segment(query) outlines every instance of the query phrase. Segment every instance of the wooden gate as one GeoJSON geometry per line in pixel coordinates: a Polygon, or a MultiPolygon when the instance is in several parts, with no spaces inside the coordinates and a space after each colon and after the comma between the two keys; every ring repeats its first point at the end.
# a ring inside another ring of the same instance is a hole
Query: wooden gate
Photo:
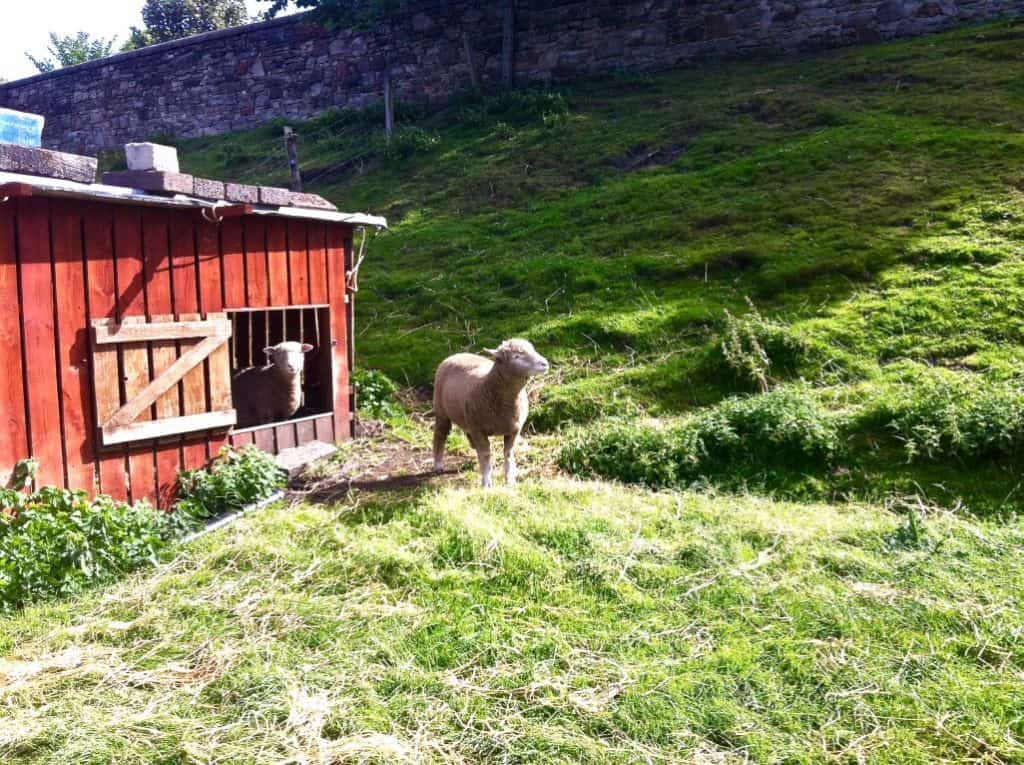
{"type": "Polygon", "coordinates": [[[198,315],[175,317],[154,317],[148,321],[141,317],[124,317],[120,323],[105,319],[92,321],[94,390],[101,447],[112,447],[142,441],[152,441],[194,432],[227,429],[236,423],[236,414],[232,404],[229,341],[232,325],[225,313],[209,313],[204,320],[198,315]]]}

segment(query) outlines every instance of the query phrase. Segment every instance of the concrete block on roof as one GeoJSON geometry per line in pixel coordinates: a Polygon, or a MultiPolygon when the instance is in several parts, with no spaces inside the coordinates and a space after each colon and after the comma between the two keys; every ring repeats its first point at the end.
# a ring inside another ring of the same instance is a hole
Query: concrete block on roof
{"type": "Polygon", "coordinates": [[[8,172],[39,176],[82,183],[95,183],[98,162],[95,158],[63,153],[32,147],[0,143],[0,170],[8,172]]]}
{"type": "Polygon", "coordinates": [[[128,170],[147,171],[158,171],[172,173],[179,173],[180,169],[177,148],[153,143],[129,143],[124,145],[128,170]]]}
{"type": "Polygon", "coordinates": [[[201,198],[216,200],[222,200],[226,199],[226,192],[225,183],[216,180],[201,178],[194,178],[194,195],[201,198]]]}
{"type": "Polygon", "coordinates": [[[261,204],[273,206],[287,206],[291,204],[293,194],[290,190],[283,188],[261,186],[259,189],[259,200],[261,204]]]}
{"type": "Polygon", "coordinates": [[[25,147],[41,147],[41,136],[45,121],[45,118],[41,115],[18,111],[0,107],[0,143],[12,144],[25,147]]]}
{"type": "Polygon", "coordinates": [[[225,183],[225,194],[228,201],[239,203],[257,204],[259,201],[259,188],[253,185],[232,183],[225,183]]]}
{"type": "Polygon", "coordinates": [[[317,194],[292,192],[290,205],[298,207],[336,211],[338,207],[317,194]]]}
{"type": "Polygon", "coordinates": [[[126,171],[116,171],[104,173],[103,180],[105,184],[125,187],[160,193],[178,193],[192,195],[194,190],[194,176],[186,174],[155,171],[145,171],[130,170],[126,171]]]}

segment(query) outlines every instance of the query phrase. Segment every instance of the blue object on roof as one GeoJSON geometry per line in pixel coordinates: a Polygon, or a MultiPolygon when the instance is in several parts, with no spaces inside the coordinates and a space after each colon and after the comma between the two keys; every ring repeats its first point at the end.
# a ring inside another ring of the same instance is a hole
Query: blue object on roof
{"type": "Polygon", "coordinates": [[[40,147],[43,127],[45,120],[43,116],[4,108],[0,108],[0,143],[5,143],[28,147],[40,147]]]}

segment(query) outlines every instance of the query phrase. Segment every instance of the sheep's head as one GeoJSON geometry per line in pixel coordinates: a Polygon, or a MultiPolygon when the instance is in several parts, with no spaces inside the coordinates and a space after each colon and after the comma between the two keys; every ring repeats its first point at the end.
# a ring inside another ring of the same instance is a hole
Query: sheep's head
{"type": "Polygon", "coordinates": [[[504,366],[515,375],[525,377],[541,374],[548,371],[549,365],[548,361],[536,351],[533,345],[525,339],[514,338],[504,341],[497,349],[489,349],[485,351],[493,357],[496,364],[504,366]]]}
{"type": "Polygon", "coordinates": [[[313,350],[313,345],[290,341],[264,348],[264,351],[268,358],[269,363],[282,372],[292,376],[298,375],[304,370],[305,354],[313,350]]]}

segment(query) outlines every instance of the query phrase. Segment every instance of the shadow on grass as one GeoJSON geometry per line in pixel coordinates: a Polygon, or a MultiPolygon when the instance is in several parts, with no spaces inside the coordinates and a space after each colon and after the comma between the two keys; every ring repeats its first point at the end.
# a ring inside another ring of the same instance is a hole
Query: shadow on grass
{"type": "Polygon", "coordinates": [[[333,481],[324,486],[319,486],[303,496],[308,502],[329,503],[345,497],[349,492],[383,492],[422,489],[431,486],[438,486],[446,479],[457,475],[461,472],[461,468],[438,472],[431,470],[413,474],[364,477],[344,477],[333,481]]]}

